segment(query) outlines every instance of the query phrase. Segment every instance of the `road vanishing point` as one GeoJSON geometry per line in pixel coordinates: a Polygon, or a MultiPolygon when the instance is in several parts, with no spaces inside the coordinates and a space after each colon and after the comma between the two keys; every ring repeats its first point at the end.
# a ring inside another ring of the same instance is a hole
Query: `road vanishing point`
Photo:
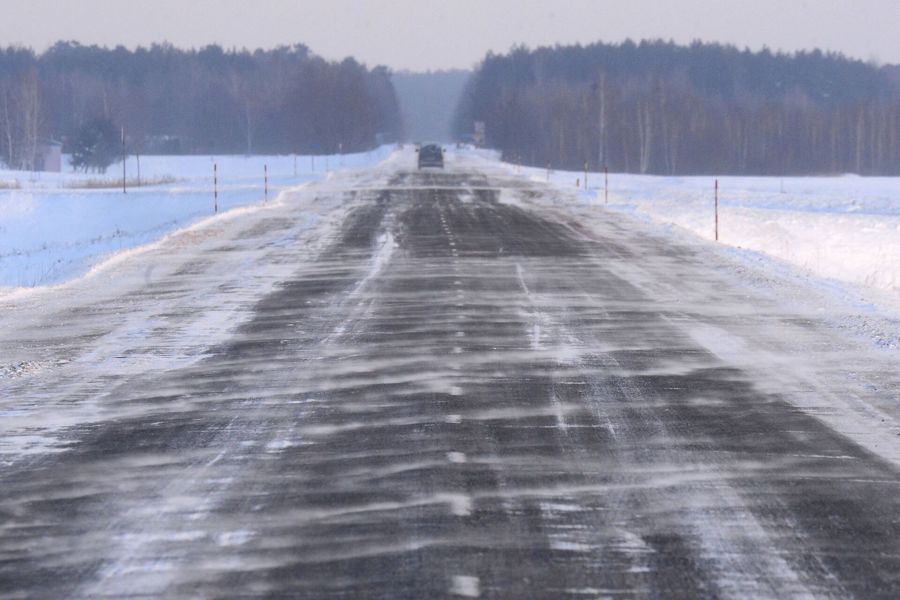
{"type": "Polygon", "coordinates": [[[0,299],[0,598],[745,598],[749,597],[892,598],[900,597],[900,492],[898,432],[897,365],[842,340],[824,320],[779,300],[784,281],[736,267],[710,244],[687,242],[476,155],[449,155],[445,170],[416,170],[409,150],[373,168],[333,174],[328,180],[283,192],[276,202],[218,215],[152,245],[115,257],[76,282],[0,299]]]}

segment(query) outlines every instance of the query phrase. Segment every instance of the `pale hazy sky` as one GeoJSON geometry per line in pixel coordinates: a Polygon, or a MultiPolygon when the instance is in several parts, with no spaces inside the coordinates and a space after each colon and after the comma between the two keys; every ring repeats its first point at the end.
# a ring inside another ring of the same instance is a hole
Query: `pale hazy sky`
{"type": "Polygon", "coordinates": [[[165,40],[181,47],[197,47],[215,42],[227,47],[269,48],[281,44],[304,43],[321,56],[336,60],[351,55],[370,65],[383,64],[398,69],[471,68],[489,49],[502,53],[518,42],[531,46],[564,43],[660,38],[686,43],[694,39],[732,43],[742,47],[794,50],[819,47],[886,63],[900,63],[900,0],[399,0],[0,0],[0,45],[20,43],[41,50],[61,38],[88,44],[137,46],[165,40]]]}

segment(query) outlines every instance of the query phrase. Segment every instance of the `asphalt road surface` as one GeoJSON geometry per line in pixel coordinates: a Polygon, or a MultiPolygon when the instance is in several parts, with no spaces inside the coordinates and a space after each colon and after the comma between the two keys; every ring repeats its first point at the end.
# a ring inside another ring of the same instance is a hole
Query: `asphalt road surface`
{"type": "MultiPolygon", "coordinates": [[[[277,206],[189,231],[86,281],[9,307],[0,334],[7,376],[0,379],[2,432],[0,474],[0,598],[166,597],[423,598],[456,597],[515,598],[900,597],[900,480],[893,450],[860,420],[847,425],[836,404],[852,394],[800,368],[802,362],[830,370],[831,345],[825,327],[735,285],[697,248],[654,235],[613,214],[590,227],[552,202],[532,202],[553,193],[538,183],[452,159],[444,171],[415,171],[411,159],[304,189],[277,206]],[[758,370],[746,358],[753,353],[768,358],[758,370]]],[[[885,367],[883,385],[897,385],[885,367]]]]}

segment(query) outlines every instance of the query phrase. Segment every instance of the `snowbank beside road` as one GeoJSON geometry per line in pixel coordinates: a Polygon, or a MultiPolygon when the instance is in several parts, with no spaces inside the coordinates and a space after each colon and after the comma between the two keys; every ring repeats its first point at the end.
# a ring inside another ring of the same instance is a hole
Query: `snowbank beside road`
{"type": "MultiPolygon", "coordinates": [[[[900,294],[900,178],[843,177],[719,177],[719,239],[723,244],[755,251],[783,260],[820,276],[900,294]]],[[[631,213],[654,222],[675,225],[709,240],[715,239],[714,177],[671,177],[609,174],[609,209],[631,213]]],[[[603,173],[588,173],[589,190],[582,194],[586,201],[604,204],[603,173]]],[[[574,189],[576,180],[583,177],[583,172],[551,172],[550,181],[574,189]]],[[[523,169],[532,179],[546,181],[548,172],[538,169],[523,169]]]]}
{"type": "MultiPolygon", "coordinates": [[[[141,174],[144,181],[168,179],[171,183],[129,189],[126,195],[117,187],[94,189],[80,187],[92,180],[97,184],[115,183],[122,164],[112,166],[106,175],[66,173],[55,174],[0,171],[0,181],[15,182],[20,188],[0,191],[0,290],[59,283],[85,273],[99,261],[113,253],[150,243],[172,232],[213,214],[212,176],[214,163],[218,165],[219,187],[218,208],[219,212],[264,201],[263,168],[267,164],[269,176],[269,201],[273,200],[280,190],[326,177],[326,170],[345,169],[369,166],[385,158],[392,151],[389,146],[371,152],[341,156],[298,157],[286,156],[150,156],[141,158],[141,174]]],[[[136,159],[132,156],[126,166],[129,179],[136,174],[136,159]]]]}

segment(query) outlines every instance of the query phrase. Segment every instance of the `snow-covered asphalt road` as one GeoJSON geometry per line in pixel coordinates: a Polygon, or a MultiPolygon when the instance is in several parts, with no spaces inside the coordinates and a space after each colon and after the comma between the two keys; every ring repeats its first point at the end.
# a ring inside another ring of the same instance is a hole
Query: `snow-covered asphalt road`
{"type": "Polygon", "coordinates": [[[0,299],[0,596],[41,598],[220,597],[346,598],[893,597],[900,595],[900,441],[897,361],[838,334],[817,318],[778,302],[778,285],[749,286],[753,273],[739,273],[702,247],[661,237],[627,218],[596,209],[592,221],[573,217],[551,189],[476,157],[452,157],[446,171],[417,172],[408,152],[381,164],[284,194],[277,203],[222,215],[108,264],[65,286],[0,299]]]}

